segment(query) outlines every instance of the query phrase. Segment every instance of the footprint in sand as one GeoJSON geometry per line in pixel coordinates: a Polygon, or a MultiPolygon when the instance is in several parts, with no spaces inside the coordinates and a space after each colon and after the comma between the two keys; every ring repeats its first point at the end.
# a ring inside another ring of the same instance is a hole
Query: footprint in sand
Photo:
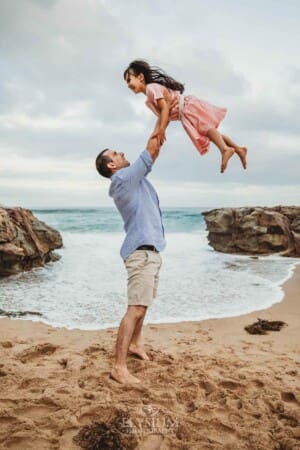
{"type": "Polygon", "coordinates": [[[63,433],[59,440],[59,449],[77,450],[79,448],[78,447],[75,443],[74,445],[73,439],[78,432],[78,428],[76,427],[72,427],[68,429],[63,431],[63,433]]]}
{"type": "Polygon", "coordinates": [[[18,387],[18,389],[25,389],[36,388],[40,388],[47,385],[47,379],[36,377],[32,377],[34,378],[23,378],[21,382],[18,387]]]}
{"type": "Polygon", "coordinates": [[[281,397],[284,402],[293,403],[299,404],[298,403],[300,402],[297,399],[296,395],[292,392],[281,392],[281,397]]]}
{"type": "Polygon", "coordinates": [[[175,361],[173,356],[172,355],[164,354],[160,352],[160,353],[154,360],[158,362],[161,365],[170,365],[174,364],[175,361]]]}
{"type": "Polygon", "coordinates": [[[160,434],[151,434],[145,438],[139,446],[140,450],[159,450],[164,440],[164,436],[160,434]]]}
{"type": "Polygon", "coordinates": [[[251,382],[253,383],[255,387],[259,388],[263,388],[265,385],[265,383],[260,380],[256,379],[255,379],[251,382]]]}
{"type": "Polygon", "coordinates": [[[24,417],[27,419],[35,419],[44,418],[50,414],[57,410],[57,407],[53,407],[41,405],[36,405],[34,406],[30,406],[22,408],[17,409],[15,412],[18,416],[24,417]]]}
{"type": "Polygon", "coordinates": [[[91,392],[84,392],[83,395],[84,398],[89,400],[93,400],[95,399],[95,395],[91,392]]]}
{"type": "Polygon", "coordinates": [[[78,381],[78,386],[82,389],[90,390],[91,391],[95,391],[100,390],[99,385],[99,376],[94,376],[90,375],[92,376],[87,376],[81,377],[78,381]]]}
{"type": "Polygon", "coordinates": [[[57,394],[61,394],[70,396],[71,395],[72,395],[71,391],[62,387],[63,388],[60,388],[56,390],[57,394]]]}
{"type": "Polygon", "coordinates": [[[76,414],[76,418],[79,424],[84,425],[89,425],[94,422],[98,421],[101,416],[101,420],[108,417],[107,416],[107,410],[111,410],[113,414],[114,409],[109,407],[108,408],[104,407],[101,405],[87,405],[81,407],[79,412],[76,414]]]}
{"type": "Polygon", "coordinates": [[[194,401],[189,401],[186,405],[186,410],[188,413],[192,413],[196,410],[198,409],[198,408],[195,403],[194,401]]]}
{"type": "Polygon", "coordinates": [[[291,411],[286,411],[283,413],[279,414],[278,419],[286,426],[288,426],[292,428],[298,428],[299,424],[299,416],[298,411],[294,410],[289,410],[291,411]]]}
{"type": "Polygon", "coordinates": [[[85,355],[86,354],[89,355],[99,352],[97,353],[106,354],[108,353],[108,350],[104,347],[98,344],[92,344],[84,350],[85,355]]]}
{"type": "Polygon", "coordinates": [[[213,418],[210,423],[217,431],[218,433],[222,434],[227,433],[235,435],[236,434],[236,430],[228,423],[228,424],[226,423],[222,420],[218,418],[213,418]]]}
{"type": "Polygon", "coordinates": [[[15,356],[23,363],[26,363],[31,360],[37,358],[51,355],[56,351],[58,347],[50,343],[42,343],[44,344],[39,344],[35,346],[30,347],[24,350],[15,356]]]}
{"type": "MultiPolygon", "coordinates": [[[[10,426],[14,424],[18,421],[17,417],[9,414],[8,412],[7,415],[0,416],[0,422],[1,428],[3,431],[3,427],[6,425],[10,426]]],[[[4,447],[0,447],[1,449],[4,447]]]]}
{"type": "Polygon", "coordinates": [[[208,395],[215,391],[216,391],[217,387],[212,383],[208,381],[201,381],[199,384],[200,387],[205,390],[206,395],[208,395]]]}
{"type": "Polygon", "coordinates": [[[278,443],[280,449],[285,449],[298,450],[299,448],[299,440],[298,435],[295,439],[291,437],[285,437],[279,438],[277,443],[278,443]]]}
{"type": "Polygon", "coordinates": [[[0,401],[0,414],[2,414],[4,409],[11,407],[11,406],[15,406],[16,402],[16,400],[8,398],[1,398],[0,401]]]}
{"type": "Polygon", "coordinates": [[[56,444],[57,440],[54,438],[49,442],[49,438],[39,438],[36,431],[34,432],[31,430],[21,430],[22,436],[18,436],[18,430],[15,434],[17,435],[12,434],[9,438],[4,441],[4,447],[1,447],[1,449],[17,450],[37,449],[51,449],[58,448],[56,444]],[[34,448],[32,445],[34,441],[34,448]]]}
{"type": "Polygon", "coordinates": [[[67,368],[68,364],[68,359],[66,358],[62,358],[57,361],[61,366],[63,368],[67,368]]]}
{"type": "Polygon", "coordinates": [[[1,343],[0,341],[0,345],[4,348],[11,348],[13,347],[13,343],[9,341],[2,341],[1,343]]]}
{"type": "Polygon", "coordinates": [[[240,383],[230,380],[226,380],[219,383],[220,386],[230,390],[235,390],[241,387],[242,385],[240,383]]]}
{"type": "Polygon", "coordinates": [[[210,337],[210,335],[208,331],[200,329],[196,330],[196,333],[199,334],[200,334],[206,337],[210,337]]]}
{"type": "Polygon", "coordinates": [[[189,403],[194,397],[194,393],[189,392],[185,391],[181,391],[176,393],[176,398],[179,403],[189,403]]]}
{"type": "Polygon", "coordinates": [[[298,374],[297,370],[290,370],[286,372],[288,375],[293,376],[293,377],[298,375],[298,374]]]}

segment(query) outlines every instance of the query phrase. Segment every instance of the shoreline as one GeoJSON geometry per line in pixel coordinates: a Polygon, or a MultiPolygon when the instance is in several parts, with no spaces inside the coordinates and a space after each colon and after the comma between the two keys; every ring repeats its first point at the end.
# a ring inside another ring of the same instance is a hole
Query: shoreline
{"type": "MultiPolygon", "coordinates": [[[[190,318],[185,318],[183,321],[174,319],[175,320],[168,321],[168,319],[163,319],[159,321],[147,321],[147,316],[146,319],[145,326],[154,325],[160,325],[175,324],[194,322],[201,323],[210,320],[216,320],[229,319],[243,316],[257,312],[264,311],[281,302],[284,301],[285,293],[284,287],[289,280],[292,279],[298,265],[300,266],[300,261],[296,258],[290,258],[291,260],[287,275],[280,280],[271,284],[280,292],[281,296],[279,300],[275,299],[273,301],[270,305],[261,309],[256,309],[245,312],[237,313],[233,315],[196,319],[190,318]]],[[[108,329],[113,329],[118,328],[118,325],[111,324],[105,325],[102,327],[85,328],[62,326],[53,324],[38,317],[25,317],[15,317],[9,318],[10,320],[27,321],[31,322],[34,324],[43,324],[54,329],[60,329],[68,331],[98,332],[102,332],[108,329]]],[[[0,322],[7,318],[4,316],[0,316],[0,322]]],[[[234,256],[242,256],[240,255],[231,255],[234,256]]]]}
{"type": "MultiPolygon", "coordinates": [[[[294,283],[294,277],[299,283],[299,295],[300,293],[300,262],[293,262],[289,270],[289,274],[275,285],[282,291],[282,299],[273,303],[269,307],[245,313],[238,314],[234,316],[219,317],[196,320],[188,320],[172,322],[155,322],[147,323],[144,327],[149,327],[153,325],[158,326],[162,325],[165,326],[172,326],[182,324],[190,324],[196,323],[196,324],[215,321],[236,319],[259,314],[260,313],[267,312],[277,305],[279,305],[286,301],[289,281],[294,283]]],[[[2,320],[22,322],[29,322],[33,325],[41,325],[56,330],[63,330],[67,332],[77,332],[90,333],[104,332],[108,330],[117,330],[118,326],[113,326],[102,328],[92,329],[70,328],[63,326],[55,326],[38,319],[34,320],[31,318],[9,318],[2,316],[4,317],[0,317],[0,324],[2,320]]],[[[1,336],[1,329],[0,331],[0,338],[1,336]]]]}
{"type": "Polygon", "coordinates": [[[32,321],[3,318],[0,323],[0,449],[30,450],[81,449],[72,439],[83,427],[98,422],[110,423],[117,413],[129,413],[131,422],[143,424],[138,434],[134,427],[124,437],[124,449],[132,438],[138,450],[173,449],[196,449],[265,450],[277,448],[297,449],[300,443],[300,389],[299,385],[300,363],[300,265],[295,265],[292,276],[283,285],[284,299],[266,309],[235,317],[189,322],[146,325],[144,333],[145,347],[152,360],[147,362],[128,356],[128,365],[131,372],[143,381],[139,386],[122,386],[110,379],[109,374],[112,363],[117,329],[113,328],[99,331],[67,330],[32,321]],[[282,320],[288,324],[279,332],[270,332],[265,335],[249,335],[243,327],[255,321],[258,317],[270,320],[282,320]],[[148,427],[151,410],[159,422],[159,427],[148,427]]]}

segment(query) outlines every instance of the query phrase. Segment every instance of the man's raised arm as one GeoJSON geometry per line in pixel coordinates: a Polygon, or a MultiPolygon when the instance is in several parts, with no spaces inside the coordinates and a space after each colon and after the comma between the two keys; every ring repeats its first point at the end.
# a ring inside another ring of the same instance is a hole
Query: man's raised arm
{"type": "Polygon", "coordinates": [[[146,149],[141,154],[139,158],[131,165],[117,172],[117,176],[125,182],[134,185],[136,184],[151,171],[152,166],[159,154],[160,148],[156,138],[150,138],[147,143],[146,149]]]}
{"type": "Polygon", "coordinates": [[[159,155],[160,150],[160,146],[158,145],[157,138],[153,138],[151,136],[149,140],[148,140],[146,148],[150,154],[153,161],[154,162],[159,155]]]}

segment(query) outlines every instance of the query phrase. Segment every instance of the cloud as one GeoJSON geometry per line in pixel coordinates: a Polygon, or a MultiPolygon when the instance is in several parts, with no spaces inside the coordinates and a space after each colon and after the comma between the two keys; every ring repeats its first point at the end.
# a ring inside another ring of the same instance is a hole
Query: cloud
{"type": "MultiPolygon", "coordinates": [[[[0,197],[2,201],[38,204],[84,205],[110,204],[102,181],[94,171],[94,159],[98,152],[106,147],[124,151],[132,161],[145,146],[157,118],[144,106],[144,95],[134,96],[127,88],[122,77],[124,69],[133,58],[142,57],[159,66],[186,84],[186,93],[195,95],[217,105],[228,107],[228,113],[219,130],[249,148],[249,169],[243,172],[238,158],[233,157],[224,175],[219,174],[220,152],[212,145],[209,154],[201,158],[179,123],[171,123],[167,132],[167,141],[153,172],[165,205],[175,201],[214,202],[216,198],[230,199],[231,191],[227,186],[235,190],[236,199],[247,200],[247,192],[239,187],[245,185],[249,191],[249,200],[257,195],[268,198],[270,187],[273,193],[279,185],[286,196],[290,195],[288,186],[298,186],[300,69],[293,54],[294,45],[287,40],[295,33],[291,20],[286,35],[286,53],[281,51],[282,39],[266,24],[269,46],[273,39],[277,52],[275,59],[263,59],[263,47],[258,47],[261,40],[261,22],[271,10],[258,3],[247,8],[230,1],[206,2],[191,1],[188,9],[185,3],[170,1],[153,4],[143,0],[139,4],[98,0],[19,0],[17,9],[13,1],[4,0],[1,4],[0,29],[0,197]],[[253,32],[251,36],[242,32],[242,20],[247,13],[253,32]],[[229,18],[235,21],[235,29],[229,28],[229,18]],[[272,68],[272,77],[267,76],[272,68]],[[259,195],[254,187],[259,186],[259,195]],[[195,183],[195,189],[188,183],[195,183]]],[[[289,8],[283,13],[288,20],[289,8]]],[[[274,12],[275,23],[280,19],[274,12]]]]}
{"type": "Polygon", "coordinates": [[[117,98],[121,92],[119,59],[127,49],[129,41],[121,27],[99,2],[89,2],[89,7],[85,8],[85,3],[77,0],[51,3],[51,8],[42,7],[40,3],[20,1],[17,10],[12,3],[4,2],[6,6],[1,21],[3,39],[2,54],[6,64],[6,68],[1,77],[1,89],[5,92],[18,112],[23,111],[34,116],[41,114],[59,114],[67,105],[81,101],[87,101],[104,116],[105,112],[111,113],[117,105],[117,98]],[[108,102],[108,92],[114,93],[108,102]]]}

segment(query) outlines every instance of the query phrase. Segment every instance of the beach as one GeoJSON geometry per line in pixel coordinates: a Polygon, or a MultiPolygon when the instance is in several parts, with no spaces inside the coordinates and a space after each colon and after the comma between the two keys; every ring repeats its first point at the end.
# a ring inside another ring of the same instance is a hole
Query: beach
{"type": "MultiPolygon", "coordinates": [[[[128,367],[141,381],[140,385],[123,386],[109,378],[117,329],[113,328],[97,331],[69,330],[27,320],[0,319],[0,448],[20,450],[66,449],[70,450],[82,448],[79,444],[95,437],[95,433],[78,434],[84,427],[101,422],[111,431],[110,442],[116,442],[111,448],[164,449],[244,449],[255,450],[282,449],[295,450],[300,448],[300,342],[299,337],[300,313],[300,266],[296,266],[292,277],[284,285],[284,300],[267,309],[237,317],[191,322],[146,325],[144,332],[145,347],[152,360],[148,362],[128,356],[128,367]],[[279,332],[271,331],[264,335],[250,335],[243,328],[247,326],[258,318],[283,321],[287,323],[279,332]]],[[[103,445],[98,448],[110,448],[103,445]]]]}

